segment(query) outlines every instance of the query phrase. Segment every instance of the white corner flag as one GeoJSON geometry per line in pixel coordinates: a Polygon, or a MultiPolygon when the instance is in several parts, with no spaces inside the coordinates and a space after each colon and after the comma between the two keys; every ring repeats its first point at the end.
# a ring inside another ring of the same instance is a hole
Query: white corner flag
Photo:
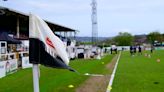
{"type": "Polygon", "coordinates": [[[40,64],[51,67],[58,68],[63,68],[67,69],[72,70],[69,66],[68,68],[69,61],[68,54],[67,56],[66,48],[63,42],[57,37],[43,20],[39,17],[35,15],[30,14],[29,21],[29,29],[30,47],[30,62],[34,64],[40,64]]]}

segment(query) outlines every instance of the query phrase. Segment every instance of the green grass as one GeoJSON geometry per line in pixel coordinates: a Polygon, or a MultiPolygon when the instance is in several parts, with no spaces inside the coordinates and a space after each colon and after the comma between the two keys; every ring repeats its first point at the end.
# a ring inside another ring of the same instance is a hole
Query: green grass
{"type": "MultiPolygon", "coordinates": [[[[111,92],[164,92],[164,50],[153,51],[155,52],[152,54],[151,54],[151,58],[145,57],[144,54],[139,56],[135,55],[137,56],[131,57],[129,54],[129,52],[122,52],[122,53],[118,66],[116,73],[116,75],[113,84],[111,92]],[[161,60],[161,62],[156,62],[159,57],[161,60]]],[[[148,53],[150,54],[148,51],[144,53],[148,53]]]]}
{"type": "MultiPolygon", "coordinates": [[[[75,92],[75,89],[80,86],[80,84],[84,83],[84,82],[89,76],[80,75],[76,73],[61,69],[48,68],[43,66],[41,66],[40,69],[41,73],[40,82],[40,92],[75,92]],[[74,85],[74,88],[68,88],[68,84],[69,86],[70,84],[74,85]]],[[[0,80],[0,92],[33,92],[32,72],[32,69],[23,69],[25,70],[20,70],[17,72],[13,74],[7,76],[1,79],[0,80]]],[[[109,63],[111,60],[113,56],[114,55],[107,55],[107,56],[100,60],[96,60],[92,59],[88,60],[81,59],[75,60],[70,63],[71,68],[72,67],[82,74],[86,73],[103,74],[107,74],[112,71],[110,71],[106,69],[105,65],[109,63]],[[106,63],[104,64],[100,63],[102,62],[106,63]]]]}

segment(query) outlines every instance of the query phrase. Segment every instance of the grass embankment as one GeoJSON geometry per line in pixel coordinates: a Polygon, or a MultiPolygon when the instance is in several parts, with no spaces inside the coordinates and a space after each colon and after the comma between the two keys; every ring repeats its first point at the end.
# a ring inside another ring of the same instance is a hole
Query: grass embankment
{"type": "Polygon", "coordinates": [[[164,92],[164,55],[164,50],[157,50],[159,51],[154,51],[154,53],[152,54],[150,54],[150,51],[147,51],[143,53],[147,53],[151,55],[151,57],[146,57],[145,54],[141,55],[136,55],[133,57],[130,56],[129,52],[122,52],[122,53],[118,66],[116,73],[116,74],[112,88],[111,92],[164,92]],[[160,59],[160,62],[157,62],[157,59],[160,59]]]}
{"type": "MultiPolygon", "coordinates": [[[[50,68],[42,66],[40,68],[41,75],[40,78],[40,92],[75,92],[75,89],[79,87],[85,80],[89,78],[89,76],[80,75],[85,73],[102,74],[108,74],[110,71],[105,67],[111,60],[113,56],[114,55],[108,55],[103,58],[104,59],[99,60],[89,59],[91,60],[78,59],[71,62],[70,65],[72,67],[76,70],[82,74],[79,74],[75,73],[67,70],[50,68]],[[68,88],[68,85],[74,85],[74,87],[72,88],[68,88]],[[104,62],[104,64],[101,63],[104,62]]],[[[32,72],[32,69],[23,69],[25,70],[20,70],[17,72],[13,74],[7,76],[1,79],[0,80],[0,92],[33,92],[32,72]]]]}

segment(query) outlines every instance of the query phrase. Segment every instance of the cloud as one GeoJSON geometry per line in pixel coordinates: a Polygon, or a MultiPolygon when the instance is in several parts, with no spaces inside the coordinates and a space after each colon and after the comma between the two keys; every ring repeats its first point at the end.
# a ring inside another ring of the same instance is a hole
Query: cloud
{"type": "MultiPolygon", "coordinates": [[[[146,33],[150,31],[158,29],[162,32],[164,29],[163,25],[164,23],[164,17],[163,19],[164,14],[163,10],[164,6],[164,0],[97,0],[98,4],[98,26],[99,36],[110,36],[117,35],[119,31],[134,33],[132,34],[146,33]]],[[[27,13],[31,12],[36,14],[42,17],[42,18],[52,22],[57,23],[68,26],[69,27],[77,29],[80,31],[79,35],[86,35],[91,36],[91,5],[90,5],[92,0],[8,0],[7,2],[3,2],[2,0],[0,2],[0,6],[4,6],[7,7],[23,12],[27,13]]]]}
{"type": "Polygon", "coordinates": [[[150,13],[154,12],[157,13],[161,12],[162,8],[164,5],[164,1],[162,0],[143,0],[145,1],[141,0],[111,0],[113,1],[109,0],[111,1],[107,0],[100,0],[98,6],[99,12],[103,11],[106,12],[108,11],[109,12],[117,14],[124,14],[133,13],[135,14],[140,13],[138,14],[143,13],[141,14],[146,13],[150,13]]]}
{"type": "Polygon", "coordinates": [[[73,0],[69,2],[70,1],[62,2],[56,2],[54,1],[50,2],[46,1],[42,1],[38,3],[38,1],[33,1],[31,0],[27,2],[27,5],[34,7],[35,7],[42,10],[42,11],[49,12],[64,13],[71,13],[76,14],[76,13],[88,11],[90,7],[89,4],[83,3],[72,2],[75,0],[73,0]]]}

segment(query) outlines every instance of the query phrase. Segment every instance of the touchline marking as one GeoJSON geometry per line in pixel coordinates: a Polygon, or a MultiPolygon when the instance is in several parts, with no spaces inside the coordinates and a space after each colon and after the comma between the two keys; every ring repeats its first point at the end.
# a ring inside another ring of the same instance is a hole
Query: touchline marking
{"type": "Polygon", "coordinates": [[[113,71],[108,85],[106,92],[110,92],[112,88],[112,85],[115,75],[118,64],[121,54],[121,53],[120,51],[118,58],[117,57],[117,62],[116,63],[113,71]]]}

